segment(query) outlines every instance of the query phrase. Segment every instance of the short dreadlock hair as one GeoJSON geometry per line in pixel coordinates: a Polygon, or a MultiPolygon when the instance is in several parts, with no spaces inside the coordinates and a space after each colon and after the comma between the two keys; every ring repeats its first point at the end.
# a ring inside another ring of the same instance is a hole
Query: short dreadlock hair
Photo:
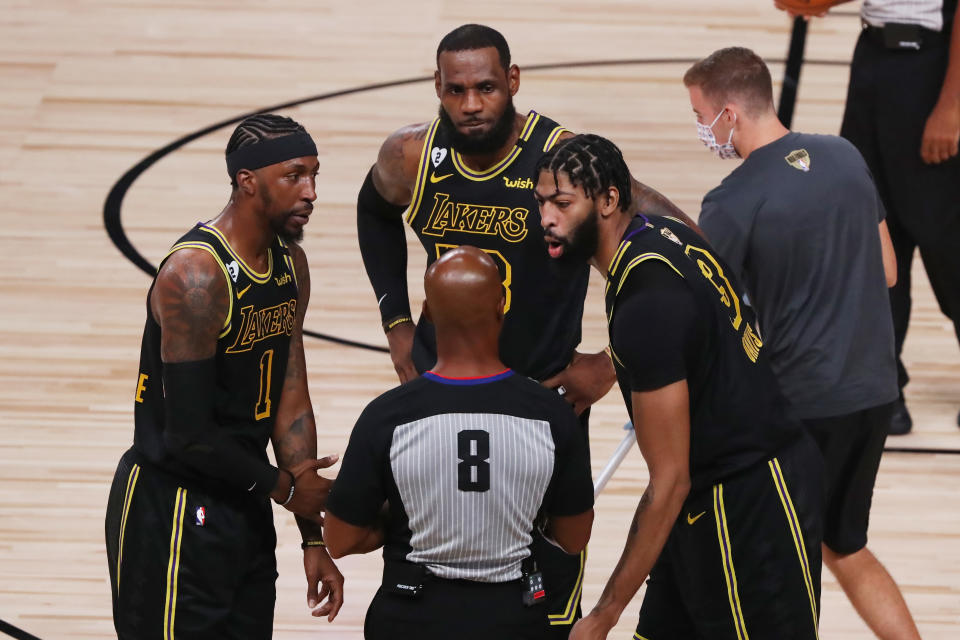
{"type": "MultiPolygon", "coordinates": [[[[303,126],[289,117],[268,113],[263,113],[246,118],[236,127],[228,142],[225,153],[228,156],[238,149],[270,139],[277,138],[296,133],[307,132],[303,126]]],[[[231,176],[231,186],[237,188],[235,176],[231,176]]]]}
{"type": "Polygon", "coordinates": [[[629,212],[632,204],[632,178],[619,148],[610,140],[594,134],[580,134],[558,143],[553,149],[542,156],[537,163],[534,173],[534,182],[538,179],[541,172],[549,172],[553,174],[555,182],[560,171],[566,174],[573,185],[581,187],[588,197],[595,199],[613,185],[619,192],[619,208],[625,212],[629,212]]]}

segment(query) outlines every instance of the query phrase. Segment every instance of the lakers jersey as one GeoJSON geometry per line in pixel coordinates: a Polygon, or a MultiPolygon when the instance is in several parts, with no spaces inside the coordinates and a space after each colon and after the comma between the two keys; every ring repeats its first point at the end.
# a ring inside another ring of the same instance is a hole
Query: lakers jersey
{"type": "MultiPolygon", "coordinates": [[[[581,321],[589,271],[588,265],[559,263],[549,258],[543,237],[538,207],[533,194],[535,165],[544,152],[550,149],[567,129],[546,117],[530,110],[515,146],[501,161],[483,172],[470,169],[459,152],[451,146],[449,135],[437,117],[429,127],[422,152],[411,204],[405,218],[423,244],[429,265],[447,250],[463,245],[472,245],[490,254],[500,271],[504,289],[506,314],[500,341],[501,361],[526,376],[542,380],[567,366],[581,337],[581,321]]],[[[414,350],[414,361],[420,372],[429,369],[437,359],[433,327],[422,317],[418,325],[414,350]]]]}
{"type": "MultiPolygon", "coordinates": [[[[265,272],[257,273],[234,251],[220,230],[201,223],[184,235],[171,249],[163,261],[176,251],[187,248],[205,251],[214,257],[221,268],[229,290],[228,312],[218,339],[215,356],[217,374],[215,408],[216,420],[225,437],[231,437],[262,460],[266,460],[266,445],[272,432],[283,384],[298,302],[296,275],[291,257],[284,242],[277,238],[268,252],[268,266],[265,272]]],[[[147,318],[142,341],[139,377],[135,397],[135,448],[151,462],[178,476],[214,484],[197,476],[196,472],[167,455],[162,437],[166,418],[162,385],[161,329],[151,313],[148,293],[147,302],[147,318]]]]}
{"type": "MultiPolygon", "coordinates": [[[[767,360],[761,339],[755,329],[753,311],[743,300],[738,286],[729,270],[702,238],[680,221],[670,218],[637,216],[630,224],[609,266],[606,290],[606,308],[611,340],[611,349],[618,380],[628,411],[632,417],[632,401],[629,374],[617,352],[619,345],[612,329],[619,294],[624,291],[631,275],[656,262],[684,280],[692,292],[698,317],[706,328],[696,361],[686,368],[690,403],[690,473],[694,491],[771,456],[781,447],[800,436],[801,426],[788,412],[787,405],[767,360]]],[[[645,327],[637,326],[634,331],[643,332],[645,327]]]]}

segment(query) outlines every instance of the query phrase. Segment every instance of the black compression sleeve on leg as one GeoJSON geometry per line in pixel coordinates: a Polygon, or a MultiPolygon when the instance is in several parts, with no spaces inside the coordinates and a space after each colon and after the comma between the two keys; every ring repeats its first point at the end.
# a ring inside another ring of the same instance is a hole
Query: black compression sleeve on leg
{"type": "Polygon", "coordinates": [[[402,216],[407,207],[390,203],[378,192],[373,182],[372,169],[368,173],[359,192],[357,203],[357,225],[359,245],[364,265],[379,304],[381,319],[384,323],[401,316],[410,316],[410,310],[406,277],[407,251],[402,216]]]}
{"type": "Polygon", "coordinates": [[[269,495],[276,483],[278,470],[243,447],[216,424],[214,406],[217,391],[215,358],[205,360],[176,363],[164,363],[163,379],[166,417],[163,437],[167,450],[174,458],[205,476],[212,477],[240,490],[259,496],[269,495]]]}

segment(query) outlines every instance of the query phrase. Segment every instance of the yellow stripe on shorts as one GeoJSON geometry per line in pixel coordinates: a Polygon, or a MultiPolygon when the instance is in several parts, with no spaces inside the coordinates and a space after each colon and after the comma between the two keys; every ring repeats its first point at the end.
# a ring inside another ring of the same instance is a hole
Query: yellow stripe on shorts
{"type": "Polygon", "coordinates": [[[814,587],[801,528],[787,485],[777,458],[773,458],[768,462],[776,489],[785,512],[788,524],[794,544],[796,548],[804,579],[812,612],[815,635],[818,639],[818,614],[814,587]]]}
{"type": "Polygon", "coordinates": [[[551,626],[569,625],[573,623],[576,613],[577,608],[581,602],[585,562],[587,553],[586,548],[579,553],[579,572],[563,613],[557,614],[548,614],[548,621],[551,626]]]}
{"type": "Polygon", "coordinates": [[[164,640],[174,640],[174,630],[181,542],[183,535],[183,522],[186,503],[187,491],[182,488],[178,488],[175,504],[170,541],[170,547],[167,574],[167,583],[164,616],[164,627],[163,636],[164,640]]]}
{"type": "Polygon", "coordinates": [[[122,562],[124,544],[125,530],[129,511],[141,466],[134,464],[129,474],[124,497],[119,537],[119,546],[116,575],[118,590],[120,583],[120,570],[122,562]]]}
{"type": "Polygon", "coordinates": [[[723,484],[718,484],[713,487],[714,505],[714,511],[723,568],[734,625],[738,640],[749,640],[740,602],[737,581],[732,554],[732,546],[729,535],[723,498],[723,484]]]}

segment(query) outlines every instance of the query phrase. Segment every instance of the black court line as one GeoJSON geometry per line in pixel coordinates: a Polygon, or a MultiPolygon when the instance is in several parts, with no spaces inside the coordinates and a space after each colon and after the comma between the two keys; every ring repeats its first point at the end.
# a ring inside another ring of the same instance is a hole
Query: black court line
{"type": "MultiPolygon", "coordinates": [[[[121,220],[122,203],[127,192],[139,176],[161,159],[194,140],[239,122],[248,117],[259,113],[272,112],[307,104],[349,95],[425,82],[433,82],[433,75],[369,84],[297,99],[268,106],[221,121],[186,135],[153,152],[123,174],[111,188],[104,203],[103,220],[106,231],[112,242],[126,258],[152,278],[156,276],[157,269],[137,250],[127,236],[121,220]]],[[[632,59],[615,59],[536,64],[522,67],[522,71],[543,71],[610,66],[623,66],[693,64],[700,58],[636,58],[632,59]]],[[[386,347],[331,335],[303,328],[304,335],[345,346],[385,353],[390,353],[386,347]]],[[[885,451],[904,453],[939,453],[960,455],[960,449],[938,449],[886,448],[885,451]]],[[[803,61],[803,65],[834,66],[849,66],[849,61],[809,59],[803,61]]],[[[766,60],[772,64],[786,64],[788,60],[780,58],[766,60]]]]}
{"type": "Polygon", "coordinates": [[[41,639],[0,619],[0,632],[10,636],[18,640],[39,640],[41,639]]]}

